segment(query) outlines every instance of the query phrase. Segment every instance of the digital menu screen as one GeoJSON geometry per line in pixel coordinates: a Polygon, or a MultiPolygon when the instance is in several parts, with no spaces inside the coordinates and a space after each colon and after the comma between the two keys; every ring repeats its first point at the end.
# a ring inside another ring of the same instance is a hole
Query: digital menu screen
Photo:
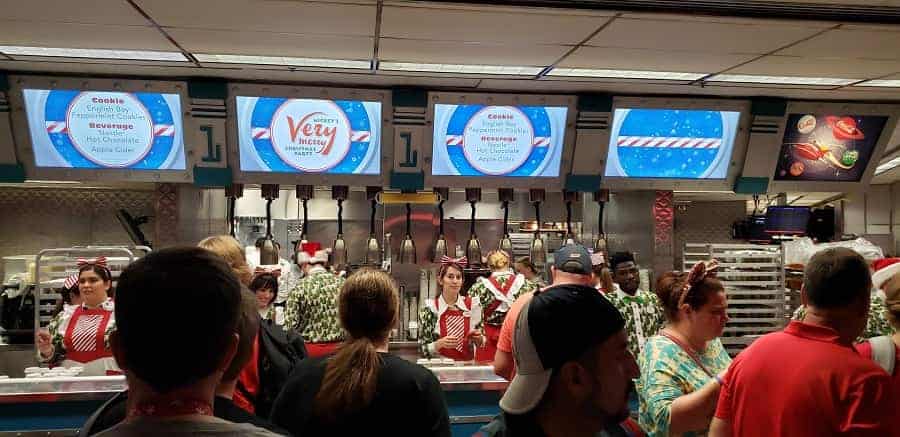
{"type": "Polygon", "coordinates": [[[346,100],[296,99],[269,97],[256,97],[236,96],[236,117],[241,171],[250,172],[308,173],[359,175],[380,175],[381,147],[381,102],[346,100]]]}
{"type": "Polygon", "coordinates": [[[825,181],[856,182],[860,181],[867,167],[879,138],[888,120],[888,116],[868,115],[864,116],[831,114],[789,114],[774,177],[774,180],[791,181],[825,181]]]}
{"type": "Polygon", "coordinates": [[[432,176],[496,176],[519,177],[559,177],[568,107],[528,106],[503,106],[435,104],[432,161],[432,176]]]}
{"type": "Polygon", "coordinates": [[[693,179],[724,180],[727,176],[741,112],[729,111],[670,109],[643,109],[617,108],[614,112],[605,177],[693,179]]]}
{"type": "Polygon", "coordinates": [[[45,168],[160,170],[182,170],[186,169],[180,98],[178,94],[112,92],[99,91],[24,89],[23,93],[36,167],[45,168]]]}

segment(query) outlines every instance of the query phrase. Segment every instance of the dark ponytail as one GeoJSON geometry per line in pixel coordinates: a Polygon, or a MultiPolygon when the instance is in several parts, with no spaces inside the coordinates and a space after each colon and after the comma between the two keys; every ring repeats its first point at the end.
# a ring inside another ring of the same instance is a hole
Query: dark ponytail
{"type": "Polygon", "coordinates": [[[386,273],[366,268],[351,275],[342,286],[339,299],[339,318],[349,337],[335,355],[329,359],[321,386],[314,400],[314,415],[326,422],[336,422],[341,417],[358,411],[370,405],[374,397],[381,360],[375,345],[387,340],[390,330],[397,320],[398,298],[394,283],[386,273]]]}

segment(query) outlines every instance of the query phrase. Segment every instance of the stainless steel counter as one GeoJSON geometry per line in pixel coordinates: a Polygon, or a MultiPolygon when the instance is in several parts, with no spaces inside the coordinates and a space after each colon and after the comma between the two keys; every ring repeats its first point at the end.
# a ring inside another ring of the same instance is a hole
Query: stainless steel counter
{"type": "Polygon", "coordinates": [[[0,380],[0,404],[7,403],[102,400],[108,399],[113,394],[123,390],[127,387],[124,376],[98,376],[96,377],[69,377],[47,378],[17,378],[0,380]]]}
{"type": "Polygon", "coordinates": [[[508,385],[508,381],[494,374],[493,366],[467,366],[433,367],[429,368],[438,378],[444,391],[504,391],[508,385]]]}
{"type": "MultiPolygon", "coordinates": [[[[18,403],[99,400],[105,400],[115,393],[127,388],[124,376],[100,376],[94,377],[22,378],[0,379],[0,404],[18,403]]],[[[491,366],[450,366],[430,368],[438,378],[444,391],[503,391],[509,383],[494,374],[491,366]]]]}

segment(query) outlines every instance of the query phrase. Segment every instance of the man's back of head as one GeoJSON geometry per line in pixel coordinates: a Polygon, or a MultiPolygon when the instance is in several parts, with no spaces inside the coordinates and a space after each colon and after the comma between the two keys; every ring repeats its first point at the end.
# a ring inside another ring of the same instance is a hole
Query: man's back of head
{"type": "Polygon", "coordinates": [[[845,248],[831,248],[815,253],[806,265],[803,285],[806,291],[809,305],[824,309],[845,307],[863,298],[868,298],[871,286],[871,275],[865,259],[855,251],[845,248]]]}
{"type": "Polygon", "coordinates": [[[807,320],[820,320],[826,324],[834,324],[833,328],[852,339],[859,335],[864,328],[868,314],[869,300],[871,285],[871,275],[866,261],[855,251],[845,248],[829,248],[813,255],[805,267],[802,296],[803,302],[808,308],[807,320]]]}
{"type": "Polygon", "coordinates": [[[562,247],[554,254],[554,263],[551,270],[552,280],[552,285],[571,284],[592,285],[592,265],[591,256],[585,247],[579,244],[570,244],[562,247]]]}
{"type": "Polygon", "coordinates": [[[234,354],[241,296],[241,287],[237,278],[220,256],[201,248],[183,247],[159,250],[150,254],[127,267],[120,276],[117,288],[116,309],[117,329],[113,346],[117,361],[130,378],[135,378],[159,394],[187,388],[212,376],[220,377],[234,354]]]}

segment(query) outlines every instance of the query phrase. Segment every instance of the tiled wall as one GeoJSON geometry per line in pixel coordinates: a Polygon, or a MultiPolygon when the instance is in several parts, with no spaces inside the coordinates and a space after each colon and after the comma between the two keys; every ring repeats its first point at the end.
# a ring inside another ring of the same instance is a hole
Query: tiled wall
{"type": "Polygon", "coordinates": [[[746,203],[742,201],[727,201],[723,202],[694,202],[676,207],[674,232],[675,236],[675,264],[673,268],[681,269],[683,247],[683,243],[740,243],[731,238],[732,227],[733,223],[746,217],[746,203]]]}
{"type": "MultiPolygon", "coordinates": [[[[133,216],[152,216],[154,212],[154,191],[58,188],[5,188],[0,188],[0,256],[36,254],[42,249],[51,248],[70,247],[78,245],[131,244],[129,237],[115,218],[115,211],[120,208],[125,209],[133,216]]],[[[152,223],[142,228],[148,239],[154,240],[152,223]]],[[[4,275],[3,266],[0,262],[0,275],[4,275]]]]}

